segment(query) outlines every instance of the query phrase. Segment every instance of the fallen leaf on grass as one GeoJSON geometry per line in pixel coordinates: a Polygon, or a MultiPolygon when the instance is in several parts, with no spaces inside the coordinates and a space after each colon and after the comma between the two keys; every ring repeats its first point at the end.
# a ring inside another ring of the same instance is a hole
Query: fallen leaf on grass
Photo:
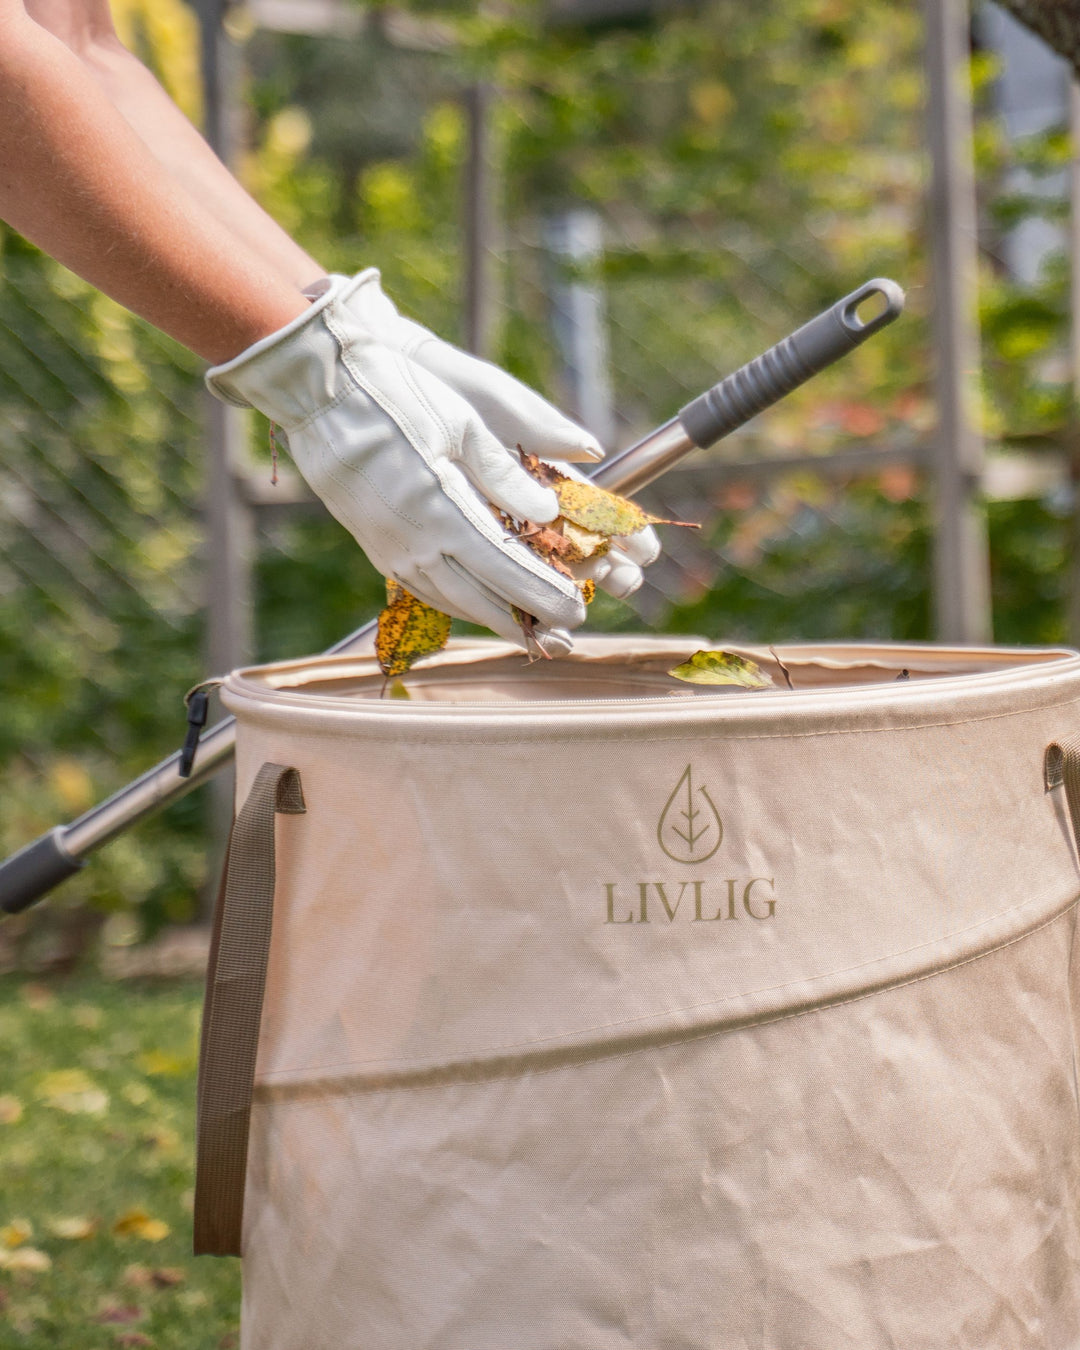
{"type": "Polygon", "coordinates": [[[389,679],[404,674],[418,659],[441,650],[449,638],[451,618],[420,601],[397,582],[387,579],[387,604],[379,615],[376,642],[376,653],[382,673],[389,679]]]}
{"type": "Polygon", "coordinates": [[[109,1301],[93,1319],[98,1324],[128,1324],[142,1320],[145,1316],[145,1310],[137,1305],[121,1305],[109,1301]]]}
{"type": "Polygon", "coordinates": [[[168,1236],[171,1230],[168,1224],[161,1220],[153,1218],[143,1209],[137,1207],[127,1211],[117,1219],[112,1228],[113,1233],[119,1236],[135,1236],[148,1241],[157,1242],[168,1236]]]}
{"type": "Polygon", "coordinates": [[[45,1074],[39,1081],[36,1094],[51,1107],[69,1114],[103,1115],[109,1108],[109,1094],[96,1085],[82,1069],[64,1069],[45,1074]]]}
{"type": "Polygon", "coordinates": [[[170,1053],[156,1048],[139,1055],[138,1064],[141,1070],[150,1076],[169,1076],[176,1077],[183,1076],[191,1072],[195,1066],[195,1061],[192,1055],[170,1053]]]}
{"type": "Polygon", "coordinates": [[[22,1218],[17,1218],[10,1221],[0,1229],[0,1246],[9,1249],[18,1247],[29,1240],[33,1235],[33,1227],[30,1221],[22,1218]]]}
{"type": "Polygon", "coordinates": [[[12,1095],[1,1095],[0,1100],[0,1125],[16,1124],[22,1117],[24,1108],[20,1100],[12,1095]]]}
{"type": "Polygon", "coordinates": [[[58,1217],[47,1221],[45,1226],[50,1235],[65,1240],[83,1240],[92,1237],[96,1230],[96,1222],[91,1218],[79,1216],[77,1217],[58,1217]]]}
{"type": "Polygon", "coordinates": [[[773,678],[755,662],[732,653],[721,651],[702,650],[695,653],[685,662],[670,670],[668,674],[681,681],[698,684],[737,686],[750,689],[760,689],[774,687],[773,678]]]}
{"type": "Polygon", "coordinates": [[[32,1247],[21,1246],[12,1251],[0,1251],[0,1269],[11,1271],[19,1271],[38,1273],[50,1270],[52,1263],[51,1258],[43,1251],[32,1247]]]}
{"type": "Polygon", "coordinates": [[[55,996],[47,986],[36,982],[29,982],[23,985],[20,992],[24,1001],[31,1010],[41,1011],[51,1008],[55,1000],[55,996]]]}
{"type": "Polygon", "coordinates": [[[122,1282],[133,1288],[150,1289],[162,1289],[174,1287],[182,1283],[186,1277],[184,1269],[175,1267],[151,1268],[139,1263],[127,1266],[122,1277],[122,1282]]]}

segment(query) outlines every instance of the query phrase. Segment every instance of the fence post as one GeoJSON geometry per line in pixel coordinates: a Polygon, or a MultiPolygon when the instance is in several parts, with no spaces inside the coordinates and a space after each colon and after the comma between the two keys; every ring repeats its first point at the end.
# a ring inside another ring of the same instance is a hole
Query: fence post
{"type": "MultiPolygon", "coordinates": [[[[247,426],[246,413],[204,394],[206,461],[204,518],[206,531],[206,661],[209,674],[222,674],[252,658],[252,564],[254,545],[254,524],[251,509],[245,501],[236,467],[242,462],[247,426]]],[[[237,56],[222,23],[231,0],[192,0],[199,21],[204,109],[204,133],[210,145],[226,165],[234,159],[238,137],[237,112],[233,97],[237,75],[237,56]]],[[[223,858],[232,814],[234,781],[232,767],[214,777],[208,797],[210,869],[201,904],[202,917],[209,918],[216,897],[216,874],[223,858]]]]}
{"type": "Polygon", "coordinates": [[[488,83],[475,83],[465,89],[462,96],[467,123],[467,156],[464,175],[463,250],[464,256],[464,344],[467,350],[488,360],[494,355],[498,321],[498,290],[497,267],[498,230],[495,195],[497,179],[490,114],[496,93],[488,83]]]}
{"type": "Polygon", "coordinates": [[[934,294],[933,327],[938,413],[935,466],[935,601],[937,638],[944,641],[975,644],[990,641],[992,634],[988,541],[985,514],[980,501],[985,447],[972,415],[973,381],[980,362],[977,323],[977,246],[969,56],[969,14],[967,0],[924,0],[929,142],[932,166],[928,211],[934,294]]]}
{"type": "Polygon", "coordinates": [[[1070,213],[1068,243],[1070,267],[1070,321],[1071,403],[1068,431],[1068,472],[1072,491],[1068,544],[1067,639],[1074,646],[1080,646],[1080,83],[1074,75],[1069,78],[1069,116],[1071,139],[1070,176],[1070,213]]]}

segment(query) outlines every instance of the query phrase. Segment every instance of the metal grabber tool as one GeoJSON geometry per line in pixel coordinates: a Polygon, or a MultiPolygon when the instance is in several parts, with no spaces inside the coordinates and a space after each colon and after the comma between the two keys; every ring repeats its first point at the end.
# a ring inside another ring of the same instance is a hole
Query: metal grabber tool
{"type": "MultiPolygon", "coordinates": [[[[675,417],[626,450],[598,466],[591,475],[595,483],[629,496],[653,481],[695,449],[709,447],[861,344],[900,315],[905,293],[894,281],[879,278],[869,281],[681,409],[675,417]]],[[[190,777],[180,775],[180,750],[68,825],[59,825],[0,864],[0,910],[13,915],[27,908],[81,868],[86,856],[140,820],[176,800],[211,777],[234,754],[235,720],[230,715],[214,725],[199,741],[197,757],[190,777]]],[[[374,618],[330,648],[328,654],[346,653],[360,647],[376,630],[374,618]]]]}

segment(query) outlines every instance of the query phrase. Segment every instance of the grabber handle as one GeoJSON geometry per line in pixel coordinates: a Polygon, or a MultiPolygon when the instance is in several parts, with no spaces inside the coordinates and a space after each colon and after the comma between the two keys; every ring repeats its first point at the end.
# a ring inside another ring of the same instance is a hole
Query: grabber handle
{"type": "Polygon", "coordinates": [[[26,909],[81,868],[82,860],[74,858],[63,848],[61,827],[56,827],[12,856],[0,865],[0,911],[7,914],[17,914],[26,909]]]}
{"type": "Polygon", "coordinates": [[[677,418],[696,447],[707,448],[843,356],[899,316],[904,306],[904,291],[895,281],[878,277],[866,283],[684,407],[677,418]],[[865,320],[858,313],[860,307],[875,296],[884,297],[884,308],[865,320]]]}

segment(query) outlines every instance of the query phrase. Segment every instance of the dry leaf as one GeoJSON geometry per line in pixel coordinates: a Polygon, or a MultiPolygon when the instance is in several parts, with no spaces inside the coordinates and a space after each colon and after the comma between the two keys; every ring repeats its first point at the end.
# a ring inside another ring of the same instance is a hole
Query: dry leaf
{"type": "Polygon", "coordinates": [[[729,652],[703,650],[695,653],[686,661],[668,672],[671,676],[682,681],[696,684],[737,686],[752,689],[774,688],[774,682],[771,676],[754,661],[729,652]]]}
{"type": "Polygon", "coordinates": [[[87,1217],[57,1217],[46,1222],[46,1229],[52,1236],[66,1240],[82,1240],[92,1237],[96,1229],[95,1221],[87,1217]]]}
{"type": "Polygon", "coordinates": [[[33,1235],[33,1227],[29,1220],[16,1217],[0,1229],[0,1246],[10,1249],[18,1247],[29,1240],[33,1235]]]}
{"type": "Polygon", "coordinates": [[[101,1312],[92,1319],[99,1324],[128,1324],[142,1320],[145,1315],[145,1311],[137,1305],[119,1305],[110,1301],[103,1307],[101,1312]]]}
{"type": "Polygon", "coordinates": [[[605,535],[583,527],[568,518],[560,518],[558,522],[562,535],[572,548],[572,552],[567,555],[568,561],[580,562],[592,557],[602,556],[610,550],[610,541],[605,535]]]}
{"type": "Polygon", "coordinates": [[[585,605],[591,604],[595,597],[596,591],[596,584],[593,579],[587,578],[577,583],[582,595],[585,605]]]}
{"type": "Polygon", "coordinates": [[[109,1103],[108,1093],[97,1087],[82,1069],[65,1069],[44,1075],[38,1083],[37,1094],[50,1106],[69,1114],[81,1114],[100,1115],[107,1111],[109,1103]]]}
{"type": "Polygon", "coordinates": [[[420,601],[398,583],[387,579],[388,604],[379,614],[376,651],[382,673],[388,678],[404,674],[419,659],[443,649],[449,637],[451,618],[420,601]]]}
{"type": "Polygon", "coordinates": [[[0,1269],[11,1271],[20,1271],[32,1273],[39,1273],[49,1270],[52,1264],[51,1258],[44,1252],[32,1247],[21,1246],[12,1251],[0,1251],[0,1269]]]}
{"type": "Polygon", "coordinates": [[[17,1123],[23,1115],[23,1107],[19,1099],[12,1095],[1,1095],[0,1100],[0,1124],[4,1125],[17,1123]]]}
{"type": "Polygon", "coordinates": [[[554,523],[558,528],[564,520],[605,538],[633,534],[652,524],[669,524],[700,529],[700,524],[665,519],[649,514],[633,502],[594,483],[570,478],[534,455],[522,452],[518,446],[522,465],[538,482],[555,490],[560,506],[560,519],[554,523]]]}
{"type": "Polygon", "coordinates": [[[117,1219],[113,1226],[112,1232],[119,1236],[135,1236],[151,1242],[157,1242],[168,1236],[171,1230],[167,1224],[160,1220],[152,1218],[145,1210],[137,1207],[127,1211],[117,1219]]]}

